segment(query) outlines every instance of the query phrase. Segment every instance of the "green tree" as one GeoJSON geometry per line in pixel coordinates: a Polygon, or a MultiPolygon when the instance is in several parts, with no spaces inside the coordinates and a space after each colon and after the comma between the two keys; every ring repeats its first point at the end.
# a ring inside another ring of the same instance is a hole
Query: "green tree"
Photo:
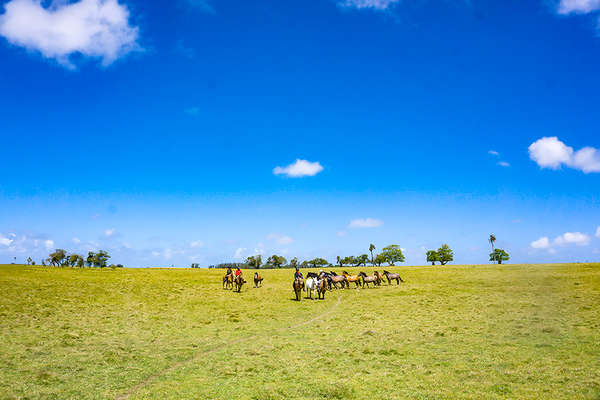
{"type": "Polygon", "coordinates": [[[267,259],[267,264],[272,266],[276,268],[280,268],[281,266],[287,262],[287,261],[283,256],[273,255],[267,259]]]}
{"type": "Polygon", "coordinates": [[[31,257],[28,257],[27,260],[27,264],[29,265],[34,265],[32,264],[33,262],[33,261],[31,257]]]}
{"type": "Polygon", "coordinates": [[[298,259],[295,257],[290,260],[290,265],[293,269],[294,268],[298,267],[298,259]]]}
{"type": "Polygon", "coordinates": [[[435,262],[439,261],[438,256],[438,252],[434,250],[428,250],[426,254],[427,258],[427,262],[431,262],[433,266],[434,264],[435,266],[435,262]]]}
{"type": "Polygon", "coordinates": [[[344,259],[339,256],[337,256],[337,263],[341,269],[342,268],[343,268],[344,263],[344,259]]]}
{"type": "Polygon", "coordinates": [[[49,254],[49,257],[51,265],[55,266],[59,266],[63,264],[63,263],[66,258],[66,251],[62,249],[55,249],[55,251],[54,252],[49,254]]]}
{"type": "Polygon", "coordinates": [[[262,263],[262,257],[259,253],[259,255],[253,256],[249,256],[246,260],[246,264],[251,267],[257,269],[258,269],[261,267],[262,263]]]}
{"type": "Polygon", "coordinates": [[[89,267],[95,266],[95,264],[96,256],[94,252],[90,251],[89,250],[86,260],[86,265],[89,267]]]}
{"type": "Polygon", "coordinates": [[[371,256],[371,261],[372,265],[376,265],[375,264],[373,253],[373,249],[374,250],[377,248],[371,243],[369,247],[369,249],[371,256]]]}
{"type": "Polygon", "coordinates": [[[451,261],[453,261],[453,252],[451,248],[446,244],[443,244],[437,251],[438,262],[439,260],[442,266],[443,265],[444,265],[451,261]]]}
{"type": "Polygon", "coordinates": [[[75,266],[77,263],[80,257],[78,254],[73,254],[69,256],[69,265],[71,266],[75,266]]]}
{"type": "Polygon", "coordinates": [[[363,254],[357,257],[356,256],[356,261],[358,264],[358,266],[362,265],[366,266],[367,262],[369,262],[369,257],[367,254],[363,254]]]}
{"type": "Polygon", "coordinates": [[[315,268],[324,266],[329,265],[329,262],[326,260],[322,258],[316,258],[309,261],[308,260],[308,264],[312,265],[314,269],[315,268]]]}
{"type": "Polygon", "coordinates": [[[490,253],[490,261],[494,261],[498,263],[498,264],[502,264],[503,261],[507,261],[510,259],[509,255],[505,250],[496,248],[493,253],[490,253]]]}
{"type": "Polygon", "coordinates": [[[79,256],[77,262],[76,266],[80,268],[82,268],[84,265],[85,261],[83,257],[81,256],[79,256]]]}
{"type": "Polygon", "coordinates": [[[381,254],[386,258],[386,262],[388,262],[390,266],[394,266],[395,262],[404,262],[405,258],[399,245],[390,245],[383,248],[381,254]]]}
{"type": "MultiPolygon", "coordinates": [[[[496,254],[495,253],[494,248],[494,244],[497,239],[496,238],[494,234],[490,234],[489,238],[488,240],[490,244],[492,249],[492,253],[496,254]]],[[[495,259],[491,259],[490,261],[494,261],[495,264],[496,260],[495,259]]]]}
{"type": "Polygon", "coordinates": [[[374,261],[377,266],[381,266],[382,263],[386,262],[386,260],[385,256],[381,254],[377,254],[374,261]]]}
{"type": "Polygon", "coordinates": [[[310,264],[309,265],[309,261],[305,260],[300,264],[301,269],[302,268],[308,268],[310,264]]]}
{"type": "Polygon", "coordinates": [[[107,266],[107,260],[111,258],[109,254],[105,251],[104,250],[100,250],[96,253],[95,257],[96,261],[96,265],[100,267],[101,268],[103,268],[107,266]]]}

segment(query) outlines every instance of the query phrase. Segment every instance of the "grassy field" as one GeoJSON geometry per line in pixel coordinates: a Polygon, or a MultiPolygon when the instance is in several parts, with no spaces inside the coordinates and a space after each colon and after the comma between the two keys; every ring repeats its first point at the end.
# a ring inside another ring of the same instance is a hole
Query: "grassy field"
{"type": "MultiPolygon", "coordinates": [[[[264,270],[264,288],[245,286],[240,294],[220,289],[221,270],[185,269],[80,270],[43,267],[0,266],[0,399],[184,399],[410,399],[505,398],[532,399],[549,398],[600,399],[600,264],[415,267],[388,268],[402,273],[407,283],[371,289],[330,291],[324,301],[292,301],[291,270],[264,270]]],[[[253,271],[245,271],[249,282],[253,271]]]]}

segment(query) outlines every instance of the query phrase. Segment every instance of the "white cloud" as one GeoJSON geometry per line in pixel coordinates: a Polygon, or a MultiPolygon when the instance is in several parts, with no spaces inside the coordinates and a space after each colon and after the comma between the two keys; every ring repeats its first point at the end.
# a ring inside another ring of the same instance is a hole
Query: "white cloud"
{"type": "Polygon", "coordinates": [[[401,0],[342,0],[338,1],[338,5],[345,8],[370,9],[382,11],[387,9],[391,6],[399,2],[401,0]]]}
{"type": "Polygon", "coordinates": [[[598,238],[600,238],[600,226],[598,226],[596,231],[595,236],[598,238]]]}
{"type": "Polygon", "coordinates": [[[119,4],[118,0],[83,0],[76,2],[68,2],[64,0],[54,0],[46,9],[40,0],[12,0],[4,5],[5,11],[0,17],[0,34],[12,44],[36,51],[48,58],[55,59],[61,64],[69,68],[75,68],[70,59],[71,55],[78,53],[90,57],[101,58],[104,66],[108,65],[129,52],[141,49],[137,43],[139,28],[129,25],[129,12],[126,6],[119,4]]]}
{"type": "Polygon", "coordinates": [[[55,245],[53,240],[46,240],[45,239],[44,244],[46,248],[46,249],[50,250],[54,248],[54,244],[55,245]]]}
{"type": "Polygon", "coordinates": [[[12,244],[13,240],[14,239],[10,239],[2,235],[0,235],[0,245],[9,246],[12,244]]]}
{"type": "Polygon", "coordinates": [[[116,232],[115,228],[109,228],[111,229],[106,229],[104,232],[107,237],[111,237],[115,235],[116,233],[116,232]]]}
{"type": "Polygon", "coordinates": [[[499,153],[498,152],[493,150],[489,150],[488,153],[488,154],[496,156],[499,156],[499,153]]]}
{"type": "Polygon", "coordinates": [[[341,230],[343,231],[338,231],[337,234],[338,237],[343,237],[347,235],[347,231],[345,231],[341,230]]]}
{"type": "Polygon", "coordinates": [[[235,259],[241,259],[243,258],[243,254],[246,250],[246,248],[239,248],[235,251],[234,258],[235,259]]]}
{"type": "Polygon", "coordinates": [[[73,243],[78,244],[82,243],[81,242],[81,240],[79,238],[75,237],[73,238],[72,239],[73,243]]]}
{"type": "Polygon", "coordinates": [[[382,226],[384,224],[382,220],[371,218],[367,218],[363,219],[356,219],[351,221],[348,226],[350,228],[373,228],[382,226]]]}
{"type": "Polygon", "coordinates": [[[537,240],[532,242],[531,242],[530,246],[535,249],[546,249],[550,248],[550,242],[548,237],[542,237],[537,240]]]}
{"type": "Polygon", "coordinates": [[[267,239],[275,241],[277,244],[284,245],[290,244],[294,241],[291,237],[274,233],[272,233],[267,236],[267,239]]]}
{"type": "Polygon", "coordinates": [[[510,167],[510,164],[509,163],[504,161],[501,161],[496,164],[503,167],[510,167]]]}
{"type": "Polygon", "coordinates": [[[600,153],[597,149],[590,147],[585,147],[575,152],[572,147],[568,146],[556,137],[544,137],[529,145],[529,157],[534,161],[542,168],[559,169],[563,164],[569,167],[583,171],[585,173],[596,172],[600,172],[600,153]]]}
{"type": "Polygon", "coordinates": [[[198,240],[190,242],[190,247],[195,248],[200,248],[204,246],[204,242],[200,240],[198,240]]]}
{"type": "Polygon", "coordinates": [[[581,13],[584,14],[589,13],[600,9],[600,0],[561,0],[558,7],[558,13],[561,14],[581,13]]]}
{"type": "Polygon", "coordinates": [[[590,237],[588,235],[578,232],[568,232],[554,239],[554,244],[561,246],[570,244],[574,244],[578,246],[584,246],[588,245],[590,241],[590,237]]]}
{"type": "Polygon", "coordinates": [[[276,166],[273,170],[274,175],[286,175],[289,177],[296,177],[313,176],[317,174],[323,170],[323,168],[319,162],[310,162],[306,160],[298,159],[293,163],[285,167],[276,166]]]}

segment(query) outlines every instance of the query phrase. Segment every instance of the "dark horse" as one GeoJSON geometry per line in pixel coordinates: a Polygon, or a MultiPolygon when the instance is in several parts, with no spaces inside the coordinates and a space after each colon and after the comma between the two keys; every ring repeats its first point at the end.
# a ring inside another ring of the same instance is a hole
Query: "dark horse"
{"type": "Polygon", "coordinates": [[[263,285],[262,284],[263,278],[260,276],[258,272],[255,272],[254,277],[254,284],[256,288],[263,285]]]}
{"type": "Polygon", "coordinates": [[[302,290],[304,286],[304,284],[303,279],[299,278],[298,278],[296,279],[295,279],[292,286],[296,296],[296,300],[299,301],[301,301],[302,294],[302,290]]]}
{"type": "Polygon", "coordinates": [[[399,284],[399,282],[404,282],[398,273],[391,273],[387,271],[383,270],[383,275],[387,278],[388,282],[390,285],[392,280],[396,280],[398,286],[399,284]]]}
{"type": "Polygon", "coordinates": [[[226,289],[232,289],[233,287],[233,276],[232,274],[228,274],[223,277],[223,288],[226,289]]]}
{"type": "Polygon", "coordinates": [[[317,281],[317,289],[318,299],[323,299],[324,301],[326,290],[327,292],[328,285],[328,281],[326,278],[320,279],[322,280],[317,281]]]}
{"type": "Polygon", "coordinates": [[[236,289],[236,290],[239,294],[244,283],[246,283],[241,274],[237,276],[234,281],[236,289]]]}
{"type": "Polygon", "coordinates": [[[364,272],[360,272],[358,275],[362,276],[363,284],[363,288],[366,284],[367,289],[369,284],[369,283],[373,283],[374,285],[378,285],[379,279],[376,275],[369,276],[364,272]]]}

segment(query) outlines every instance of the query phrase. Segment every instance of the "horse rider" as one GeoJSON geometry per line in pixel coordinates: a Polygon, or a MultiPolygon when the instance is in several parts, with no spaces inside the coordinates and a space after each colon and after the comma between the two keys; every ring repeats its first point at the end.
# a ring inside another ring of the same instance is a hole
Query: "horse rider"
{"type": "Polygon", "coordinates": [[[294,276],[294,280],[301,279],[302,281],[302,286],[304,289],[304,283],[303,274],[300,272],[298,267],[296,267],[295,270],[294,276]]]}
{"type": "Polygon", "coordinates": [[[232,270],[230,266],[227,267],[226,276],[228,276],[232,275],[232,270]]]}
{"type": "Polygon", "coordinates": [[[241,275],[242,275],[242,272],[239,267],[237,267],[235,272],[235,276],[236,278],[241,275]]]}

